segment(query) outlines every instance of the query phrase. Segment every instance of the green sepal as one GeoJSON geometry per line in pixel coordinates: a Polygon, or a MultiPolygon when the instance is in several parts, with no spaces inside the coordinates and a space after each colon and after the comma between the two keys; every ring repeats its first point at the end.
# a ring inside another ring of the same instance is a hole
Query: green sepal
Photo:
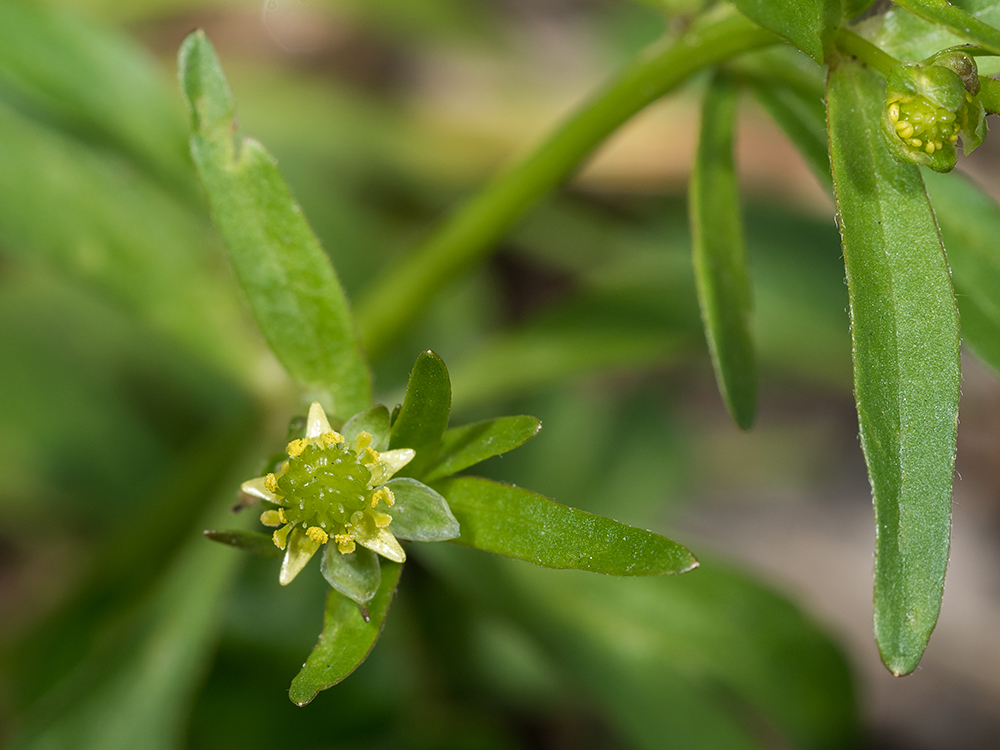
{"type": "Polygon", "coordinates": [[[213,541],[231,546],[262,557],[271,558],[279,558],[283,556],[283,551],[276,547],[270,535],[258,532],[238,530],[204,530],[204,536],[213,541]]]}
{"type": "Polygon", "coordinates": [[[443,541],[456,538],[460,535],[460,527],[444,497],[431,488],[412,478],[397,478],[389,481],[386,486],[393,492],[395,502],[391,509],[392,522],[389,529],[393,535],[399,539],[415,541],[443,541]]]}
{"type": "Polygon", "coordinates": [[[362,546],[357,546],[354,552],[342,555],[335,542],[331,541],[326,544],[321,563],[321,569],[324,577],[333,589],[361,605],[367,604],[376,594],[381,582],[381,573],[379,557],[376,553],[362,546]]]}
{"type": "Polygon", "coordinates": [[[505,453],[518,447],[534,437],[541,430],[541,422],[535,417],[520,415],[492,419],[448,429],[443,436],[439,456],[427,469],[421,479],[426,482],[433,482],[475,465],[488,458],[505,453]]]}
{"type": "Polygon", "coordinates": [[[383,405],[377,405],[350,418],[342,427],[341,433],[348,444],[353,444],[360,432],[367,432],[373,436],[371,447],[377,451],[384,451],[388,448],[390,432],[389,410],[383,405]]]}
{"type": "Polygon", "coordinates": [[[300,706],[308,705],[319,692],[335,685],[350,675],[367,657],[379,637],[402,570],[402,565],[385,560],[381,565],[381,582],[378,591],[367,607],[367,620],[355,602],[335,591],[331,591],[327,599],[323,628],[318,641],[300,671],[292,681],[289,691],[290,700],[300,706]]]}

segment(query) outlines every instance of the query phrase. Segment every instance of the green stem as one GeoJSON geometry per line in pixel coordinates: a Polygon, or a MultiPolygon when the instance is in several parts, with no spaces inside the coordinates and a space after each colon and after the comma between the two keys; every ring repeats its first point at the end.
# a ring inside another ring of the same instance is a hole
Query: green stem
{"type": "Polygon", "coordinates": [[[585,158],[607,137],[641,109],[683,83],[695,73],[741,53],[779,42],[778,38],[737,13],[725,12],[693,25],[669,47],[657,46],[641,56],[602,92],[530,154],[461,207],[424,245],[380,279],[360,303],[358,315],[365,345],[370,355],[376,357],[403,331],[443,287],[490,252],[499,238],[534,204],[570,176],[585,158]]]}
{"type": "Polygon", "coordinates": [[[901,64],[899,60],[889,55],[879,48],[860,36],[844,28],[839,28],[833,36],[837,47],[842,51],[854,57],[887,78],[892,68],[901,64]]]}

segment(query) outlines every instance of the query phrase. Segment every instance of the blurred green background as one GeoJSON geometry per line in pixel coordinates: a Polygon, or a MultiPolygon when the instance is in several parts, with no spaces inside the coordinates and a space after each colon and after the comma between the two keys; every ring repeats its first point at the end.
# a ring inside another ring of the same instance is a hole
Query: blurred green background
{"type": "MultiPolygon", "coordinates": [[[[966,358],[953,554],[941,623],[919,672],[901,681],[887,675],[870,638],[872,514],[851,394],[847,298],[831,199],[750,96],[742,103],[738,151],[753,276],[763,387],[759,425],[746,435],[732,425],[715,390],[694,294],[684,193],[696,135],[700,81],[644,112],[612,138],[569,185],[531,212],[487,263],[444,290],[396,348],[373,363],[380,400],[396,404],[416,353],[432,347],[450,367],[460,422],[507,412],[537,415],[545,426],[534,442],[488,464],[487,475],[678,539],[702,558],[702,568],[680,578],[628,580],[541,569],[445,545],[414,552],[379,646],[357,673],[301,710],[287,701],[286,687],[319,632],[326,584],[314,574],[280,589],[273,563],[209,545],[199,531],[224,520],[239,484],[280,442],[298,399],[252,325],[187,155],[187,123],[174,78],[176,49],[187,32],[202,26],[218,49],[237,98],[240,128],[270,148],[354,301],[459,202],[534,143],[646,44],[682,26],[698,0],[200,0],[70,0],[48,3],[0,0],[0,625],[0,740],[16,748],[993,748],[1000,731],[999,389],[993,372],[966,358]]],[[[964,166],[988,184],[999,148],[989,143],[964,166]]]]}

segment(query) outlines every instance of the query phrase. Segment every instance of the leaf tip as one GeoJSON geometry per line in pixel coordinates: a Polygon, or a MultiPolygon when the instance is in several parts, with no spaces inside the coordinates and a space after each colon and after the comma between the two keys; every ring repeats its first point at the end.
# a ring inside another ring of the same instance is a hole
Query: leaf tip
{"type": "Polygon", "coordinates": [[[234,111],[234,101],[214,47],[202,29],[197,29],[189,34],[181,44],[178,55],[178,75],[181,88],[191,114],[193,130],[198,131],[205,128],[230,127],[234,111]]]}

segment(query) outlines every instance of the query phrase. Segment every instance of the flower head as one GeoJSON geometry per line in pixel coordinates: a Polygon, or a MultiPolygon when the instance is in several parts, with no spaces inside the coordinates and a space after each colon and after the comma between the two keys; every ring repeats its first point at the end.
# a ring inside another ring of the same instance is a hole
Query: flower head
{"type": "Polygon", "coordinates": [[[413,479],[390,479],[413,459],[416,452],[408,448],[384,450],[388,442],[388,414],[383,406],[355,416],[338,432],[333,430],[320,403],[311,404],[303,438],[291,440],[286,447],[287,458],[275,472],[242,483],[243,492],[274,505],[261,514],[261,523],[274,528],[273,543],[285,552],[279,579],[283,586],[292,581],[322,545],[326,545],[322,571],[333,587],[360,602],[369,600],[377,588],[380,574],[376,554],[401,564],[407,558],[393,531],[398,529],[400,538],[427,540],[450,539],[458,535],[458,525],[441,495],[413,479]],[[367,425],[378,434],[357,427],[367,425]],[[394,525],[394,516],[403,519],[394,525]],[[383,422],[386,429],[375,427],[383,422]]]}
{"type": "Polygon", "coordinates": [[[954,169],[957,159],[955,144],[961,136],[966,155],[980,145],[986,134],[985,111],[975,95],[980,87],[974,59],[965,52],[948,51],[921,63],[901,65],[895,68],[888,78],[886,104],[882,115],[883,135],[893,154],[899,159],[944,172],[954,169]]]}

